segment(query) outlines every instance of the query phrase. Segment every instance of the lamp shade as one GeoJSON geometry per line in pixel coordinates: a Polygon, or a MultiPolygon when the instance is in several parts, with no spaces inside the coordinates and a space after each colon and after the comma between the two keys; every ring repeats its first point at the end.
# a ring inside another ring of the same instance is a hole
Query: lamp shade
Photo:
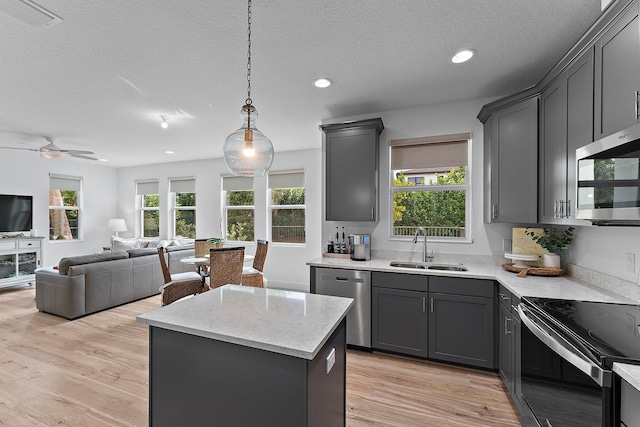
{"type": "Polygon", "coordinates": [[[108,230],[113,232],[128,231],[126,224],[124,219],[110,219],[108,222],[107,226],[108,230]]]}

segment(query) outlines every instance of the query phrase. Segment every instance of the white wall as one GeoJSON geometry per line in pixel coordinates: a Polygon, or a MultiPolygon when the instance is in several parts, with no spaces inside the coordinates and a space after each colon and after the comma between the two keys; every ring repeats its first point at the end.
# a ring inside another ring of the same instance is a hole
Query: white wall
{"type": "Polygon", "coordinates": [[[42,242],[43,265],[55,265],[63,257],[99,252],[103,246],[110,244],[110,233],[106,228],[108,219],[113,218],[117,211],[118,198],[117,189],[117,170],[95,162],[63,158],[52,160],[42,158],[37,153],[6,150],[2,150],[2,167],[0,167],[0,193],[5,194],[33,195],[34,205],[33,228],[38,230],[38,234],[45,237],[42,242]],[[78,176],[83,178],[83,207],[82,211],[83,237],[82,241],[63,241],[49,242],[48,237],[49,222],[48,209],[49,173],[78,176]]]}
{"type": "MultiPolygon", "coordinates": [[[[186,162],[167,163],[119,169],[118,188],[119,197],[118,216],[124,218],[131,232],[119,234],[123,237],[140,236],[139,223],[136,219],[135,202],[135,180],[157,179],[160,184],[160,195],[168,194],[168,178],[195,176],[197,213],[196,220],[197,238],[225,236],[221,229],[221,176],[230,174],[222,158],[186,162]]],[[[305,262],[320,256],[321,190],[321,149],[275,153],[272,171],[296,169],[304,169],[306,182],[306,244],[302,246],[270,242],[264,272],[269,281],[269,286],[304,291],[309,291],[309,269],[305,262]]],[[[267,238],[267,212],[257,208],[255,214],[255,238],[267,238]]],[[[256,191],[255,198],[256,206],[266,206],[266,176],[255,178],[254,187],[265,191],[256,191]]],[[[169,212],[166,197],[161,197],[161,221],[160,226],[161,238],[167,238],[169,212]]],[[[245,244],[246,252],[251,254],[255,253],[255,244],[245,244]]],[[[314,137],[320,139],[320,130],[314,137]]]]}

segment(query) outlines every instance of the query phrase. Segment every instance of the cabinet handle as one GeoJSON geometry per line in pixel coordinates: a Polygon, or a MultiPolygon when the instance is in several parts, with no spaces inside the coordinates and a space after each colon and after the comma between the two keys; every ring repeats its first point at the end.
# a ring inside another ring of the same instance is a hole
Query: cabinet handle
{"type": "Polygon", "coordinates": [[[634,101],[635,111],[635,118],[638,119],[639,117],[639,101],[640,91],[636,90],[634,93],[635,97],[635,103],[634,101]]]}
{"type": "Polygon", "coordinates": [[[558,200],[554,200],[553,217],[555,220],[558,216],[558,200]]]}
{"type": "Polygon", "coordinates": [[[336,277],[336,280],[339,281],[348,281],[348,278],[344,277],[336,277]]]}
{"type": "Polygon", "coordinates": [[[375,218],[375,206],[373,206],[371,210],[371,219],[374,220],[375,218]]]}
{"type": "Polygon", "coordinates": [[[504,334],[506,335],[511,334],[511,329],[510,331],[509,323],[511,320],[510,318],[506,317],[503,319],[505,320],[504,325],[504,334]]]}
{"type": "Polygon", "coordinates": [[[560,218],[565,218],[565,207],[566,201],[562,200],[560,201],[561,207],[561,214],[560,218]]]}
{"type": "Polygon", "coordinates": [[[571,214],[570,211],[570,200],[566,200],[566,214],[565,218],[569,218],[571,214]]]}
{"type": "Polygon", "coordinates": [[[504,300],[508,300],[509,298],[506,294],[500,293],[498,294],[501,299],[504,300]]]}
{"type": "Polygon", "coordinates": [[[491,215],[492,219],[496,219],[497,217],[497,204],[493,204],[491,209],[491,215]]]}
{"type": "Polygon", "coordinates": [[[432,314],[434,311],[434,298],[430,298],[430,310],[432,314]]]}
{"type": "Polygon", "coordinates": [[[426,297],[423,297],[422,300],[422,311],[425,312],[426,312],[426,297]]]}

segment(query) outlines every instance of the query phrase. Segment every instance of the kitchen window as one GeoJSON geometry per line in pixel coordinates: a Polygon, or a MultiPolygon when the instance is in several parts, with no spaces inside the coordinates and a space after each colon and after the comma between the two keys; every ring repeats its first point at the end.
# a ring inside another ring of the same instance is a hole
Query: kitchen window
{"type": "Polygon", "coordinates": [[[471,133],[457,134],[397,140],[390,141],[391,202],[391,238],[413,238],[419,226],[424,227],[428,236],[437,241],[471,241],[469,231],[471,200],[471,187],[469,167],[471,133]]]}
{"type": "Polygon", "coordinates": [[[253,178],[249,177],[222,176],[223,218],[225,232],[227,241],[235,241],[250,242],[254,241],[255,226],[253,178]]]}
{"type": "Polygon", "coordinates": [[[136,192],[138,200],[139,212],[139,217],[141,233],[141,237],[159,237],[159,219],[160,215],[159,202],[159,181],[143,181],[141,182],[136,182],[136,192]]]}
{"type": "Polygon", "coordinates": [[[82,178],[78,177],[50,174],[49,175],[49,241],[62,241],[77,240],[81,239],[81,227],[82,185],[82,178]]]}
{"type": "Polygon", "coordinates": [[[269,217],[271,232],[271,241],[283,243],[298,243],[303,244],[306,240],[305,217],[305,204],[304,171],[292,171],[290,172],[273,172],[268,174],[268,185],[270,205],[269,207],[270,213],[269,217]]]}
{"type": "Polygon", "coordinates": [[[169,198],[172,202],[172,219],[173,229],[171,234],[176,238],[184,238],[195,239],[196,235],[196,203],[195,182],[195,178],[171,178],[169,181],[169,198]]]}

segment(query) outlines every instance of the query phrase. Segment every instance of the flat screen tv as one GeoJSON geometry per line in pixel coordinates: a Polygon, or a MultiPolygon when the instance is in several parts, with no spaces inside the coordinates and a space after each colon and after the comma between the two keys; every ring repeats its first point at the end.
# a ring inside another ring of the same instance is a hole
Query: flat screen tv
{"type": "Polygon", "coordinates": [[[0,232],[4,233],[9,232],[20,232],[32,230],[32,216],[33,196],[11,195],[4,195],[0,194],[0,232]]]}

